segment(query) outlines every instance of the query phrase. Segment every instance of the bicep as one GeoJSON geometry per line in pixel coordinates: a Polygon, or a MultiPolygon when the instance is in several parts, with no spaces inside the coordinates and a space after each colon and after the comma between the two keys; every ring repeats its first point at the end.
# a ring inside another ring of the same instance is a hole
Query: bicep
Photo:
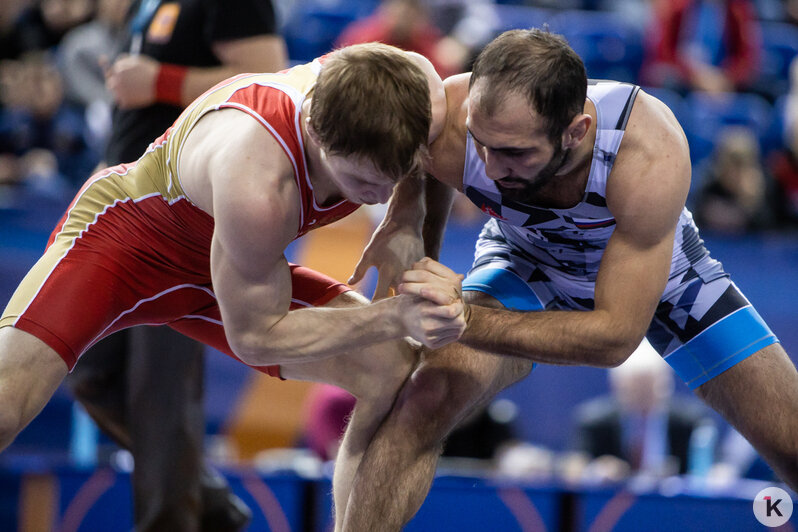
{"type": "Polygon", "coordinates": [[[630,119],[629,126],[607,187],[607,204],[616,219],[616,228],[610,239],[602,260],[596,285],[596,307],[610,310],[621,327],[626,326],[642,335],[649,323],[667,282],[671,267],[675,231],[685,201],[690,179],[690,160],[683,134],[670,113],[659,103],[648,100],[643,102],[630,119]]]}
{"type": "Polygon", "coordinates": [[[223,238],[215,234],[211,249],[211,270],[214,289],[220,309],[226,333],[232,345],[239,338],[252,331],[266,331],[288,312],[291,296],[291,281],[288,263],[282,254],[265,262],[261,262],[261,257],[255,254],[250,257],[231,246],[226,245],[223,238]]]}
{"type": "Polygon", "coordinates": [[[614,326],[625,332],[631,337],[641,339],[647,328],[664,290],[669,274],[672,257],[674,229],[655,242],[647,240],[642,242],[635,233],[617,229],[610,239],[602,259],[595,289],[595,309],[610,312],[614,326]]]}
{"type": "Polygon", "coordinates": [[[211,248],[211,272],[214,288],[228,335],[267,329],[287,312],[291,294],[290,274],[283,252],[295,235],[298,224],[298,192],[288,162],[268,134],[259,126],[248,121],[246,115],[235,115],[230,118],[240,126],[228,133],[239,141],[227,144],[238,147],[220,150],[218,155],[210,159],[208,171],[213,197],[214,233],[211,248]]]}

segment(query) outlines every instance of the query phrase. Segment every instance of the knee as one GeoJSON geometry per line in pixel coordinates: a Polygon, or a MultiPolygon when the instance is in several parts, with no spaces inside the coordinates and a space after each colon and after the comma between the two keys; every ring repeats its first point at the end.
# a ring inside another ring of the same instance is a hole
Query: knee
{"type": "Polygon", "coordinates": [[[404,341],[392,343],[370,357],[356,369],[359,375],[355,382],[354,389],[348,390],[360,400],[371,401],[380,401],[384,399],[393,399],[408,379],[409,375],[418,362],[420,351],[404,341]]]}
{"type": "Polygon", "coordinates": [[[411,375],[397,399],[395,409],[399,421],[405,428],[442,439],[477,400],[482,395],[481,384],[452,368],[430,367],[422,367],[411,375]]]}

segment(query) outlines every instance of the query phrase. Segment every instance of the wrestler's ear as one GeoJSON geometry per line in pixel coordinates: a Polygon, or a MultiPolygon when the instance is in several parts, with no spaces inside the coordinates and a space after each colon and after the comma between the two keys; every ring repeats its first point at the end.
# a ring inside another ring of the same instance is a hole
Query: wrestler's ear
{"type": "Polygon", "coordinates": [[[586,136],[590,128],[592,121],[591,115],[584,113],[582,113],[575,116],[564,132],[562,140],[564,149],[572,149],[579,145],[586,136]]]}
{"type": "Polygon", "coordinates": [[[319,148],[323,147],[323,144],[318,133],[313,126],[311,121],[311,117],[309,116],[305,118],[306,124],[306,132],[307,130],[309,140],[313,143],[313,145],[319,148]]]}

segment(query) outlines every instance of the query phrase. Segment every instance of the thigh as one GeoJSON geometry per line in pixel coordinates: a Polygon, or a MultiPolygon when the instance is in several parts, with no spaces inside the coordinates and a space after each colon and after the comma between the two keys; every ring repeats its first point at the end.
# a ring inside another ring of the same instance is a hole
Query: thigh
{"type": "MultiPolygon", "coordinates": [[[[404,340],[393,341],[363,346],[352,345],[351,353],[310,362],[281,366],[281,376],[288,379],[327,383],[343,388],[359,398],[380,393],[380,386],[384,385],[393,389],[394,385],[403,381],[417,360],[417,350],[404,340]]],[[[347,291],[337,295],[325,305],[332,308],[341,308],[365,305],[370,302],[357,292],[347,291]]]]}
{"type": "MultiPolygon", "coordinates": [[[[489,402],[495,394],[528,374],[534,366],[530,360],[500,356],[477,350],[456,342],[434,351],[425,351],[419,364],[401,390],[395,409],[399,423],[417,435],[421,434],[431,441],[438,441],[481,406],[489,402]]],[[[468,303],[494,307],[501,305],[497,300],[481,291],[463,292],[468,303]]]]}
{"type": "Polygon", "coordinates": [[[762,349],[696,389],[695,393],[722,415],[759,450],[766,452],[776,446],[785,444],[792,447],[792,452],[798,452],[798,372],[780,344],[772,344],[762,349]]]}
{"type": "Polygon", "coordinates": [[[690,388],[694,389],[711,380],[762,349],[779,341],[750,303],[724,272],[717,261],[708,258],[697,265],[697,269],[669,281],[663,299],[656,309],[654,318],[647,334],[648,339],[690,388]]]}
{"type": "MultiPolygon", "coordinates": [[[[185,242],[175,228],[179,228],[173,206],[157,195],[133,202],[118,185],[123,178],[109,170],[90,179],[75,199],[54,231],[45,252],[27,274],[13,295],[0,320],[0,326],[12,325],[38,337],[59,354],[70,370],[85,350],[113,332],[138,324],[164,324],[214,302],[207,256],[194,242],[185,242]]],[[[135,182],[131,169],[130,182],[135,182]]]]}
{"type": "MultiPolygon", "coordinates": [[[[433,374],[446,372],[447,387],[455,394],[470,398],[468,402],[480,403],[489,399],[498,392],[528,375],[534,367],[534,363],[526,359],[497,355],[464,346],[458,342],[443,348],[426,354],[417,371],[421,371],[433,374]]],[[[495,308],[503,308],[502,302],[488,293],[480,291],[464,292],[464,296],[469,304],[495,308]]]]}
{"type": "MultiPolygon", "coordinates": [[[[38,338],[28,333],[12,327],[1,327],[0,332],[0,405],[0,428],[19,431],[36,416],[48,401],[67,373],[67,367],[57,353],[38,338]]],[[[0,450],[10,442],[0,440],[0,450]]],[[[2,434],[2,438],[12,437],[14,434],[2,434]]]]}

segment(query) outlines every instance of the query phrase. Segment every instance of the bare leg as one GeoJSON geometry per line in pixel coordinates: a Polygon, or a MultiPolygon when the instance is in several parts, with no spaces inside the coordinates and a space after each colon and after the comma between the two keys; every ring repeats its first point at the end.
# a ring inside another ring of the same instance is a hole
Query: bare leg
{"type": "MultiPolygon", "coordinates": [[[[360,462],[375,432],[393,405],[396,395],[417,361],[417,353],[404,340],[375,345],[360,349],[351,355],[340,356],[305,364],[286,365],[281,368],[284,378],[329,383],[345,389],[354,395],[357,401],[337,456],[333,484],[333,495],[335,503],[336,530],[341,530],[353,478],[360,462]]],[[[365,299],[352,291],[335,298],[328,306],[340,307],[366,303],[365,299]]]]}
{"type": "Polygon", "coordinates": [[[0,450],[6,448],[16,436],[43,408],[67,373],[67,366],[57,353],[36,337],[12,327],[0,328],[0,450]]]}
{"type": "Polygon", "coordinates": [[[719,413],[749,441],[782,479],[794,489],[798,489],[798,374],[792,362],[778,343],[765,348],[698,388],[695,393],[719,413]]]}
{"type": "MultiPolygon", "coordinates": [[[[430,487],[444,439],[452,429],[477,407],[488,401],[499,391],[528,374],[533,364],[526,360],[490,355],[455,343],[428,355],[415,371],[400,393],[393,409],[376,434],[360,464],[349,498],[343,530],[360,531],[370,530],[397,531],[411,519],[421,505],[430,487]]],[[[495,301],[480,293],[468,292],[469,301],[485,305],[499,305],[495,301]]]]}

